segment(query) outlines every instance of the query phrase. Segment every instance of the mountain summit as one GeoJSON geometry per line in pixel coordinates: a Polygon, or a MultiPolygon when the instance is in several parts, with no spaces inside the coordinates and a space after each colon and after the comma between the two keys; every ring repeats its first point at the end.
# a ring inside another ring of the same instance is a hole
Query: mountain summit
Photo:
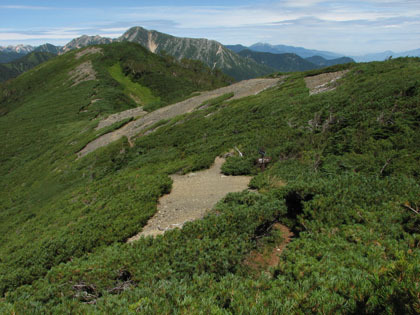
{"type": "Polygon", "coordinates": [[[140,27],[133,27],[116,40],[135,42],[140,44],[155,53],[166,53],[180,60],[185,58],[199,60],[203,62],[212,68],[218,68],[227,74],[238,80],[264,75],[274,71],[272,68],[260,64],[252,60],[241,57],[218,42],[213,40],[189,38],[181,38],[158,32],[154,30],[150,31],[140,27]]]}
{"type": "Polygon", "coordinates": [[[84,35],[82,36],[74,39],[67,44],[61,49],[61,53],[64,53],[71,50],[85,47],[91,45],[108,44],[113,42],[114,40],[110,38],[108,38],[102,37],[98,35],[94,36],[90,36],[84,35]]]}

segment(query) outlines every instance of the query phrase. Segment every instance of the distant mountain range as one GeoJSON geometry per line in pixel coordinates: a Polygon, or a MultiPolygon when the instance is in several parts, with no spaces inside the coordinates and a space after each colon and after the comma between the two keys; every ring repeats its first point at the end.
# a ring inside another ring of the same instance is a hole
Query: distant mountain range
{"type": "Polygon", "coordinates": [[[332,59],[326,59],[320,56],[313,56],[311,57],[305,58],[305,60],[312,63],[317,65],[322,68],[323,67],[327,67],[339,64],[342,64],[354,62],[356,61],[349,57],[343,57],[332,59]]]}
{"type": "Polygon", "coordinates": [[[319,67],[315,64],[304,59],[295,54],[290,53],[280,54],[276,54],[264,52],[258,52],[247,49],[238,52],[239,55],[248,58],[252,59],[257,62],[261,63],[270,67],[278,71],[285,72],[300,71],[304,71],[314,69],[319,67]]]}
{"type": "Polygon", "coordinates": [[[225,47],[220,43],[216,41],[205,39],[182,38],[173,36],[155,31],[147,30],[141,27],[133,27],[124,33],[121,37],[114,39],[97,36],[84,36],[74,39],[62,48],[60,52],[66,52],[70,50],[96,44],[104,44],[127,41],[137,43],[147,48],[150,52],[161,54],[167,54],[172,56],[179,60],[188,59],[200,60],[212,69],[217,68],[226,74],[238,80],[247,79],[264,75],[274,72],[274,69],[258,63],[251,59],[243,58],[225,47]]]}
{"type": "Polygon", "coordinates": [[[395,58],[402,57],[420,57],[420,49],[417,49],[413,50],[396,53],[392,51],[388,51],[377,53],[368,54],[360,56],[358,56],[352,57],[358,62],[364,62],[379,61],[383,61],[391,57],[395,58]]]}
{"type": "Polygon", "coordinates": [[[56,55],[62,52],[63,47],[50,44],[47,43],[36,47],[29,45],[22,45],[2,47],[0,45],[0,64],[9,63],[19,59],[33,52],[44,52],[54,54],[56,55]]]}
{"type": "Polygon", "coordinates": [[[273,45],[265,43],[258,43],[249,47],[250,50],[262,52],[267,52],[279,54],[288,53],[293,53],[303,58],[306,58],[316,56],[320,56],[326,59],[334,59],[338,58],[343,57],[343,55],[325,51],[313,50],[307,49],[302,47],[298,47],[282,45],[273,45]]]}
{"type": "Polygon", "coordinates": [[[246,79],[271,73],[274,70],[251,59],[243,58],[216,41],[205,39],[182,38],[173,36],[155,31],[150,31],[140,27],[133,27],[123,34],[117,41],[128,41],[138,43],[147,48],[152,52],[157,53],[165,53],[171,55],[180,60],[184,58],[199,60],[205,63],[211,68],[218,68],[223,72],[238,80],[246,79]]]}
{"type": "MultiPolygon", "coordinates": [[[[6,67],[1,67],[0,79],[8,78],[21,72],[9,69],[27,69],[27,67],[17,66],[13,62],[33,52],[42,52],[56,55],[91,45],[106,44],[125,41],[138,43],[154,53],[171,55],[177,59],[193,59],[202,61],[212,69],[216,68],[238,80],[247,79],[265,75],[277,71],[287,72],[308,70],[356,61],[357,62],[382,61],[390,57],[420,56],[420,49],[398,53],[390,51],[360,56],[347,57],[333,52],[316,50],[284,45],[273,45],[266,43],[257,43],[248,47],[241,45],[223,45],[216,41],[206,39],[184,38],[177,37],[155,31],[147,30],[141,27],[132,27],[121,36],[115,39],[98,36],[89,36],[85,35],[74,39],[64,46],[55,46],[51,44],[46,44],[39,46],[21,45],[4,47],[0,47],[0,64],[10,64],[6,67]]],[[[35,66],[36,62],[27,63],[24,59],[24,64],[28,66],[35,66]]],[[[32,58],[31,60],[41,62],[43,58],[32,58]]]]}
{"type": "Polygon", "coordinates": [[[70,51],[70,50],[79,49],[88,46],[92,45],[107,44],[111,43],[118,40],[116,40],[109,38],[105,38],[98,35],[94,36],[90,36],[84,35],[82,36],[77,38],[70,41],[70,42],[60,49],[60,53],[64,53],[70,51]]]}
{"type": "Polygon", "coordinates": [[[237,45],[233,46],[228,46],[235,50],[241,56],[252,59],[259,63],[266,65],[278,71],[284,72],[303,71],[315,69],[340,64],[355,62],[354,60],[348,57],[342,57],[328,60],[321,56],[314,56],[306,58],[303,58],[294,53],[280,53],[260,52],[251,50],[251,46],[249,49],[241,45],[237,45]]]}
{"type": "Polygon", "coordinates": [[[382,52],[363,55],[346,57],[343,55],[331,52],[308,49],[300,47],[281,45],[273,45],[265,43],[258,43],[247,47],[239,44],[237,45],[226,45],[226,47],[237,53],[247,49],[259,52],[265,52],[277,54],[293,53],[311,62],[325,66],[333,65],[335,63],[320,64],[321,60],[319,58],[315,59],[308,59],[316,56],[324,58],[326,60],[337,60],[334,62],[342,63],[349,62],[348,59],[339,60],[342,58],[350,58],[358,62],[383,61],[392,56],[393,58],[404,57],[420,57],[420,49],[401,52],[386,51],[382,52]]]}
{"type": "Polygon", "coordinates": [[[32,51],[44,51],[59,54],[72,50],[92,45],[103,44],[126,41],[138,43],[154,53],[166,54],[171,55],[180,60],[185,58],[199,60],[203,62],[212,69],[218,68],[226,74],[238,80],[247,79],[265,75],[274,71],[274,69],[270,68],[251,59],[242,57],[223,46],[222,44],[216,41],[205,39],[182,38],[173,36],[155,31],[150,31],[140,27],[132,27],[120,37],[115,39],[100,37],[102,36],[82,36],[71,41],[63,47],[58,47],[48,44],[37,47],[19,45],[15,47],[0,48],[0,52],[5,54],[0,55],[0,63],[9,62],[15,60],[32,51]]]}

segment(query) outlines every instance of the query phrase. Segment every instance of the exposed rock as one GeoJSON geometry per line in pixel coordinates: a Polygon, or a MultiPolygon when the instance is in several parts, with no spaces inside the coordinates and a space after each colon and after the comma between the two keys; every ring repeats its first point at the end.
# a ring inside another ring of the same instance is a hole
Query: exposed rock
{"type": "Polygon", "coordinates": [[[144,108],[140,107],[139,107],[128,110],[119,113],[113,114],[109,116],[105,119],[101,120],[95,130],[98,130],[111,125],[115,123],[132,117],[135,118],[139,116],[143,116],[148,113],[142,109],[144,108]]]}
{"type": "Polygon", "coordinates": [[[213,40],[192,38],[185,38],[177,37],[155,31],[147,30],[141,27],[133,27],[116,40],[119,41],[128,41],[138,43],[155,53],[160,53],[164,51],[168,54],[173,56],[179,60],[184,58],[198,60],[203,62],[212,68],[218,68],[227,74],[238,80],[259,76],[273,72],[273,69],[258,63],[253,60],[242,57],[228,49],[218,42],[213,40]]]}
{"type": "MultiPolygon", "coordinates": [[[[225,87],[211,91],[205,92],[197,96],[175,104],[161,108],[155,111],[151,112],[140,118],[127,124],[121,128],[112,132],[106,134],[98,138],[91,142],[78,153],[78,157],[82,157],[95,150],[121,138],[121,137],[126,136],[130,139],[138,135],[148,127],[164,119],[170,119],[179,115],[191,112],[201,106],[203,102],[222,95],[233,92],[234,96],[230,99],[237,99],[252,95],[255,95],[265,90],[278,84],[283,78],[275,79],[255,79],[244,81],[225,87]]],[[[124,112],[113,116],[116,117],[126,117],[124,112]]],[[[122,118],[118,120],[114,119],[113,123],[126,118],[122,118]]]]}
{"type": "Polygon", "coordinates": [[[105,38],[98,35],[96,36],[90,36],[84,35],[82,36],[74,39],[67,44],[61,49],[61,53],[65,53],[71,50],[77,49],[92,45],[107,44],[112,43],[113,39],[109,38],[105,38]]]}
{"type": "Polygon", "coordinates": [[[83,82],[92,80],[96,80],[96,72],[93,68],[92,61],[88,61],[83,63],[78,66],[73,70],[69,72],[70,79],[73,81],[72,87],[77,85],[83,82]]]}
{"type": "Polygon", "coordinates": [[[76,53],[76,59],[80,59],[82,57],[86,55],[89,55],[97,53],[103,53],[101,48],[94,47],[90,47],[88,48],[83,50],[76,53]]]}
{"type": "Polygon", "coordinates": [[[328,73],[324,73],[319,75],[307,77],[305,78],[305,82],[307,87],[310,91],[310,95],[313,95],[329,91],[335,90],[337,86],[336,81],[341,78],[349,72],[349,70],[345,70],[343,71],[334,72],[328,73]]]}

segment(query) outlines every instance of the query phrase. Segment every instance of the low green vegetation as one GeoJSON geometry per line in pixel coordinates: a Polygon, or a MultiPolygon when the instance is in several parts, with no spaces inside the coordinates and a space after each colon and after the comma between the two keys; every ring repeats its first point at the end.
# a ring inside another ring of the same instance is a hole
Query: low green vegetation
{"type": "Polygon", "coordinates": [[[107,65],[110,73],[114,79],[120,83],[126,94],[143,105],[146,111],[152,111],[164,106],[178,102],[190,97],[192,93],[205,90],[210,90],[221,87],[234,81],[218,70],[212,70],[199,61],[189,60],[185,59],[178,61],[173,57],[165,54],[161,56],[148,52],[145,48],[137,44],[124,42],[110,45],[104,52],[103,57],[98,59],[97,67],[107,65]],[[119,62],[115,64],[109,64],[111,60],[118,60],[119,62]],[[122,51],[120,47],[125,47],[122,51]]]}
{"type": "MultiPolygon", "coordinates": [[[[200,110],[162,124],[155,132],[137,139],[131,148],[125,138],[76,161],[75,149],[95,133],[96,117],[134,105],[117,81],[105,75],[116,60],[98,69],[98,81],[83,82],[70,92],[77,97],[66,97],[67,89],[57,88],[49,80],[40,82],[36,93],[26,86],[39,74],[31,71],[1,87],[2,95],[16,89],[10,98],[2,98],[0,124],[1,140],[0,221],[0,313],[87,313],[91,314],[124,313],[165,314],[174,312],[192,314],[378,313],[413,314],[420,312],[418,291],[420,248],[420,187],[418,183],[420,172],[420,59],[404,58],[378,63],[339,65],[324,71],[350,70],[335,91],[310,96],[304,82],[305,75],[315,75],[325,70],[290,75],[283,83],[258,95],[227,102],[227,96],[200,110]],[[231,151],[235,146],[244,154],[229,157],[223,169],[227,174],[252,174],[251,187],[259,191],[228,194],[205,219],[186,224],[182,230],[172,230],[156,238],[143,238],[130,245],[124,241],[136,234],[155,211],[159,196],[170,191],[171,181],[167,174],[191,172],[209,167],[216,156],[231,151]],[[273,223],[288,225],[295,235],[281,256],[279,264],[257,274],[244,262],[252,251],[273,242],[273,223]],[[255,163],[261,147],[272,160],[264,172],[255,163]],[[79,113],[80,106],[91,101],[87,96],[104,99],[88,106],[88,112],[79,113]]],[[[69,54],[50,61],[41,71],[55,73],[56,81],[67,82],[66,70],[54,71],[55,66],[70,69],[77,64],[69,54]]],[[[147,87],[138,77],[130,75],[131,80],[147,87]]]]}
{"type": "Polygon", "coordinates": [[[23,73],[54,57],[56,56],[55,54],[46,52],[33,52],[20,58],[12,61],[8,63],[4,63],[0,64],[0,82],[2,82],[14,78],[23,73]]]}
{"type": "Polygon", "coordinates": [[[234,96],[234,93],[230,92],[232,93],[227,93],[217,97],[211,99],[204,102],[203,103],[199,108],[203,109],[211,106],[214,106],[223,104],[223,102],[228,100],[234,96]]]}
{"type": "Polygon", "coordinates": [[[123,72],[119,63],[117,63],[108,69],[112,77],[123,86],[125,93],[131,97],[141,105],[146,107],[149,105],[160,102],[160,97],[155,97],[149,89],[140,85],[140,84],[132,82],[129,77],[125,76],[123,72]]]}

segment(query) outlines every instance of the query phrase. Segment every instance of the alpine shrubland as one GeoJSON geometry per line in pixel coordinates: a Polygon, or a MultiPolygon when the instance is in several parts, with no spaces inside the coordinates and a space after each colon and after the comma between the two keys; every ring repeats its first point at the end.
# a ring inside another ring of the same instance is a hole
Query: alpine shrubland
{"type": "Polygon", "coordinates": [[[420,205],[420,124],[420,58],[405,58],[374,63],[342,65],[290,75],[278,86],[254,96],[236,100],[221,97],[202,109],[167,122],[153,133],[136,139],[132,146],[123,138],[80,159],[76,159],[76,152],[99,133],[95,129],[99,117],[136,106],[131,94],[136,90],[144,98],[146,87],[160,104],[151,106],[150,110],[189,96],[194,90],[215,88],[228,82],[225,77],[188,61],[166,65],[170,58],[150,55],[138,46],[126,43],[101,47],[102,53],[75,58],[77,51],[55,58],[0,87],[1,176],[0,181],[0,309],[2,313],[90,313],[201,314],[216,313],[262,314],[285,313],[419,313],[420,205]],[[227,174],[250,174],[254,176],[250,186],[258,191],[229,194],[204,218],[154,238],[142,238],[130,245],[124,241],[136,234],[153,214],[159,197],[172,189],[169,174],[191,172],[209,167],[216,157],[235,147],[245,155],[229,157],[223,169],[227,174]],[[250,252],[278,241],[270,227],[278,222],[288,226],[295,235],[276,266],[258,273],[244,263],[250,252]],[[310,96],[303,78],[337,70],[351,70],[338,82],[337,90],[310,96]],[[72,87],[67,73],[86,60],[91,60],[98,80],[86,81],[72,87]],[[255,163],[261,147],[272,160],[263,173],[255,163]],[[134,56],[139,50],[147,62],[137,62],[134,56]],[[176,64],[181,67],[177,76],[169,75],[176,64]],[[183,74],[190,71],[204,78],[183,74]],[[165,77],[164,67],[171,69],[165,77]],[[275,185],[280,179],[286,185],[275,185]],[[148,63],[156,60],[156,68],[148,63]]]}

